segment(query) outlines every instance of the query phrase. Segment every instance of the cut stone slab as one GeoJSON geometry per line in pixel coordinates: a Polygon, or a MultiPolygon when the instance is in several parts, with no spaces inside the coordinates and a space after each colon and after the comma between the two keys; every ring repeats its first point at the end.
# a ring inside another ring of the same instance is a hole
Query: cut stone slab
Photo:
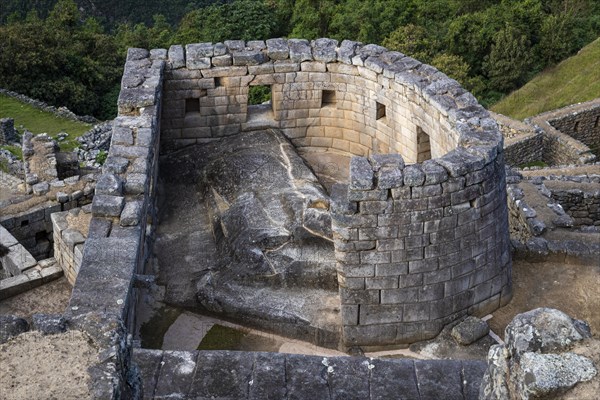
{"type": "Polygon", "coordinates": [[[460,344],[464,345],[468,345],[487,335],[490,329],[488,323],[474,316],[469,316],[453,328],[451,332],[452,337],[460,344]]]}

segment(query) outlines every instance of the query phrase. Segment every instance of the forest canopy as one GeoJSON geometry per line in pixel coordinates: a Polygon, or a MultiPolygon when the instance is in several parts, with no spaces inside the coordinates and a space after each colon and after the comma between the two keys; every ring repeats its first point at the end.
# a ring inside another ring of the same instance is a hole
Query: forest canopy
{"type": "Polygon", "coordinates": [[[457,80],[476,95],[484,105],[489,105],[525,83],[540,71],[570,56],[600,35],[600,2],[593,0],[234,0],[159,1],[155,0],[85,1],[63,0],[2,0],[0,18],[0,86],[60,106],[66,106],[78,114],[90,114],[102,119],[112,118],[115,114],[121,72],[127,47],[166,48],[171,45],[199,42],[217,42],[229,39],[265,39],[273,37],[299,37],[309,39],[326,37],[380,44],[392,50],[397,50],[431,64],[457,80]]]}

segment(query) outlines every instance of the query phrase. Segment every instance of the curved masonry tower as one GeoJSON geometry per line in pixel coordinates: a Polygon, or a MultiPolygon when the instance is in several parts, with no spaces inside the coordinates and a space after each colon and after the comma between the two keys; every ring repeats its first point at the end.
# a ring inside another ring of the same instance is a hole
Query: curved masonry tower
{"type": "MultiPolygon", "coordinates": [[[[376,346],[415,342],[436,336],[444,325],[468,313],[483,315],[509,302],[511,295],[511,269],[502,136],[486,110],[456,82],[429,65],[379,46],[332,40],[271,39],[264,41],[228,41],[222,44],[193,44],[149,52],[130,48],[110,155],[105,171],[115,174],[124,182],[140,179],[133,157],[147,157],[145,185],[130,193],[145,200],[130,206],[127,182],[119,204],[113,192],[103,196],[115,204],[108,214],[123,221],[125,211],[137,210],[138,215],[151,208],[156,162],[154,151],[137,155],[140,139],[165,150],[208,141],[254,129],[277,128],[287,136],[303,156],[328,152],[351,157],[347,185],[333,185],[331,206],[341,307],[342,339],[344,346],[376,346]],[[272,95],[270,104],[248,105],[251,86],[267,86],[272,95]],[[124,166],[114,165],[121,158],[130,158],[130,167],[124,166]]],[[[102,217],[102,203],[95,198],[94,217],[102,217]]],[[[145,242],[138,238],[138,249],[145,242]]]]}

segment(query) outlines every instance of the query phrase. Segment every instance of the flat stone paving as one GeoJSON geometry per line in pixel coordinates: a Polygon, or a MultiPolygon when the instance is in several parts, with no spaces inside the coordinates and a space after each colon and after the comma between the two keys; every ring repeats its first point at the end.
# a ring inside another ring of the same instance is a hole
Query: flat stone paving
{"type": "Polygon", "coordinates": [[[190,352],[135,349],[133,356],[141,371],[145,399],[187,398],[202,399],[345,399],[409,399],[413,400],[438,399],[478,399],[479,387],[487,364],[482,361],[383,359],[373,359],[361,357],[329,357],[257,352],[211,351],[196,351],[190,352]]]}

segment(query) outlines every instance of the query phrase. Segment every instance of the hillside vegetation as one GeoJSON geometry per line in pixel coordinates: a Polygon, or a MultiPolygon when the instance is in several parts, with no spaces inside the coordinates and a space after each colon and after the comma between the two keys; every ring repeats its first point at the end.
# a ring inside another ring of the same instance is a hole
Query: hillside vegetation
{"type": "Polygon", "coordinates": [[[520,87],[539,72],[567,58],[600,36],[600,1],[596,0],[226,0],[161,1],[155,0],[50,0],[44,1],[0,0],[0,86],[58,106],[65,106],[79,115],[93,115],[100,119],[109,119],[116,114],[116,101],[127,47],[167,48],[171,45],[204,42],[221,42],[228,39],[261,40],[276,37],[315,39],[320,37],[380,44],[391,50],[399,51],[436,67],[459,82],[487,106],[520,87]]]}
{"type": "MultiPolygon", "coordinates": [[[[80,136],[91,128],[92,125],[60,117],[48,112],[36,108],[11,97],[0,94],[0,118],[10,117],[14,119],[17,130],[22,134],[24,128],[35,134],[46,133],[55,138],[58,133],[65,132],[69,134],[66,140],[59,142],[62,150],[67,151],[71,150],[78,146],[78,142],[74,138],[80,136]]],[[[12,147],[7,150],[17,153],[12,147]]]]}
{"type": "Polygon", "coordinates": [[[591,100],[600,97],[600,37],[579,51],[577,55],[571,57],[557,65],[542,72],[521,88],[513,92],[494,106],[491,110],[520,120],[544,112],[572,104],[591,100]]]}

